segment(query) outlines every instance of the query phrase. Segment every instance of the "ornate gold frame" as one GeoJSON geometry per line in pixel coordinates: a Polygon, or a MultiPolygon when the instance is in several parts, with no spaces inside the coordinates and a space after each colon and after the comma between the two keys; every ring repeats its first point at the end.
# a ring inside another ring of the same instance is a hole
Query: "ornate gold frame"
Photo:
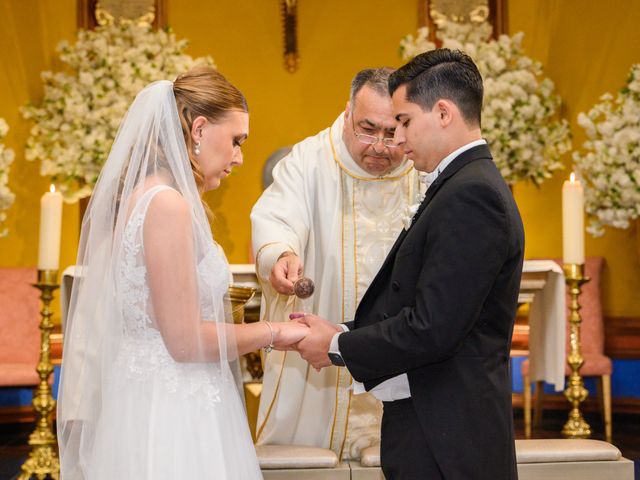
{"type": "MultiPolygon", "coordinates": [[[[98,0],[78,0],[77,5],[77,24],[78,28],[87,29],[93,29],[99,25],[109,21],[115,17],[122,20],[118,15],[111,12],[98,0]]],[[[149,7],[147,13],[138,18],[128,18],[124,21],[132,21],[150,23],[155,28],[163,28],[167,26],[167,9],[165,0],[137,0],[138,3],[146,2],[149,7]]],[[[131,4],[131,0],[118,0],[123,5],[131,4]]]]}
{"type": "MultiPolygon", "coordinates": [[[[469,15],[472,17],[485,16],[486,20],[493,25],[493,37],[496,38],[500,35],[508,33],[508,19],[507,0],[418,0],[418,27],[425,26],[429,28],[429,40],[436,42],[435,33],[437,29],[437,20],[438,14],[431,13],[441,5],[443,9],[454,8],[458,11],[466,7],[469,15]]],[[[445,17],[449,14],[445,11],[440,13],[441,16],[445,17]]]]}

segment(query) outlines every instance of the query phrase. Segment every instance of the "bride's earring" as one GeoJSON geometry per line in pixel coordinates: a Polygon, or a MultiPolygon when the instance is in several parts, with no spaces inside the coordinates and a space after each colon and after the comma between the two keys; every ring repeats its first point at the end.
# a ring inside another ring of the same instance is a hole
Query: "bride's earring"
{"type": "Polygon", "coordinates": [[[197,157],[201,152],[200,149],[200,141],[198,141],[195,144],[194,149],[194,153],[197,157]]]}

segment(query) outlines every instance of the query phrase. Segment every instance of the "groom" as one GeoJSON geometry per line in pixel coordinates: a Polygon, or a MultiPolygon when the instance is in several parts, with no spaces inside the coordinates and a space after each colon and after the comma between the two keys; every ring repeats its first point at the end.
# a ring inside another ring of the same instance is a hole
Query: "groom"
{"type": "Polygon", "coordinates": [[[517,479],[512,418],[509,354],[523,259],[524,241],[523,226],[512,195],[494,164],[488,146],[481,136],[480,123],[483,91],[482,78],[471,58],[460,52],[443,49],[423,53],[391,75],[390,86],[397,125],[394,137],[418,170],[428,172],[433,181],[408,230],[403,230],[357,309],[354,320],[338,327],[310,314],[301,319],[311,327],[310,335],[298,344],[299,353],[317,369],[332,364],[346,366],[354,379],[354,393],[369,391],[384,401],[381,449],[381,466],[387,479],[517,479]]]}

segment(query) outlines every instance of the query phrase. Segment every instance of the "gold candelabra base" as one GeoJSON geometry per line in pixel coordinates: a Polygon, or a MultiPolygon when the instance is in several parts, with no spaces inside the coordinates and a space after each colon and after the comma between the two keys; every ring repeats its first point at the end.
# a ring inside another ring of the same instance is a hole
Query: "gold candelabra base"
{"type": "Polygon", "coordinates": [[[230,285],[228,295],[232,305],[233,322],[237,324],[244,322],[244,305],[255,295],[256,289],[252,287],[234,284],[230,285]]]}
{"type": "Polygon", "coordinates": [[[40,379],[39,383],[34,392],[33,404],[36,415],[36,428],[30,436],[28,443],[31,448],[29,457],[21,467],[21,473],[17,479],[22,480],[27,480],[35,476],[39,480],[43,480],[47,478],[59,479],[60,465],[57,453],[57,440],[52,427],[52,416],[56,403],[52,396],[51,388],[48,381],[50,375],[53,371],[53,366],[50,360],[50,336],[53,325],[51,319],[52,313],[50,306],[54,291],[60,287],[57,283],[58,270],[39,270],[37,283],[33,286],[41,291],[42,305],[40,327],[41,332],[40,357],[36,369],[40,379]]]}
{"type": "Polygon", "coordinates": [[[570,350],[567,360],[571,370],[567,387],[563,393],[572,406],[568,419],[562,430],[563,437],[572,438],[588,438],[592,435],[591,428],[584,418],[580,409],[580,404],[586,400],[588,394],[579,371],[584,362],[581,352],[580,330],[581,324],[579,297],[582,285],[590,280],[584,273],[584,264],[564,264],[565,281],[569,287],[571,302],[569,306],[570,350]]]}

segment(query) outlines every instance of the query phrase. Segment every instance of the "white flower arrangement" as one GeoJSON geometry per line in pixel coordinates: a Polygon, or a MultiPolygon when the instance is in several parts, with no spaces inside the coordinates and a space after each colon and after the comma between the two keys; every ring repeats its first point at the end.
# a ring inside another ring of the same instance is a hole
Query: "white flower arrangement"
{"type": "Polygon", "coordinates": [[[210,57],[194,59],[184,53],[188,44],[187,40],[176,40],[174,33],[153,29],[149,26],[130,23],[100,26],[93,30],[79,30],[75,46],[63,41],[58,46],[61,61],[69,66],[69,73],[43,71],[44,97],[40,105],[30,105],[23,108],[24,117],[34,122],[26,146],[26,158],[30,160],[41,159],[41,175],[50,176],[59,187],[66,201],[75,201],[90,194],[103,164],[106,160],[121,120],[136,94],[152,81],[170,79],[198,64],[214,64],[210,57]]]}
{"type": "Polygon", "coordinates": [[[0,237],[7,236],[7,229],[2,227],[3,222],[6,220],[6,215],[5,211],[10,208],[14,201],[15,196],[8,187],[8,177],[11,163],[14,161],[14,152],[12,149],[8,148],[1,142],[5,137],[9,129],[8,125],[4,119],[0,118],[0,237]]]}
{"type": "MultiPolygon", "coordinates": [[[[496,164],[509,185],[522,180],[529,180],[538,186],[556,170],[564,167],[559,158],[571,149],[570,131],[567,120],[559,119],[560,98],[554,94],[554,84],[550,79],[542,77],[542,65],[526,56],[521,46],[523,34],[519,33],[513,36],[501,35],[498,40],[490,40],[492,28],[488,23],[472,24],[460,24],[453,22],[447,22],[441,25],[437,35],[442,42],[442,47],[464,51],[474,59],[484,80],[484,101],[482,115],[482,131],[491,148],[496,164]]],[[[428,27],[420,28],[416,36],[408,35],[400,42],[400,49],[403,59],[408,60],[423,52],[437,48],[435,44],[428,40],[428,27]]]]}
{"type": "Polygon", "coordinates": [[[631,221],[640,218],[640,64],[634,64],[631,69],[626,85],[615,98],[609,93],[604,94],[588,113],[579,113],[578,124],[584,129],[588,139],[583,145],[585,153],[574,152],[573,157],[577,173],[585,187],[585,209],[590,219],[590,224],[587,229],[593,236],[603,235],[605,225],[623,229],[628,227],[631,221]]]}

